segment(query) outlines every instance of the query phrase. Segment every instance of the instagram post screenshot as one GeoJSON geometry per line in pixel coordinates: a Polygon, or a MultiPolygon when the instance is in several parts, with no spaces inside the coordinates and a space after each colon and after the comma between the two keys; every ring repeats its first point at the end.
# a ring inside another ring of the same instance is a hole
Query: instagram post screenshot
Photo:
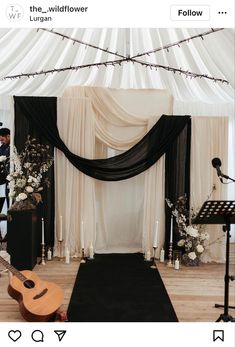
{"type": "Polygon", "coordinates": [[[1,346],[73,346],[161,346],[192,347],[233,346],[235,342],[235,92],[235,38],[233,1],[159,1],[56,0],[2,0],[0,6],[0,336],[1,346]]]}

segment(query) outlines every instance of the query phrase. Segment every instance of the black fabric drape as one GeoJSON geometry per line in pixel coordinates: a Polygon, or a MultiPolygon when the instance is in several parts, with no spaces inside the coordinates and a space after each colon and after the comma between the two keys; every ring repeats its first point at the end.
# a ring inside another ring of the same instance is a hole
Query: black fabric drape
{"type": "Polygon", "coordinates": [[[56,122],[56,98],[38,97],[15,97],[15,109],[18,114],[24,115],[47,140],[54,146],[61,150],[75,167],[87,175],[100,180],[109,181],[116,181],[130,178],[146,170],[158,160],[164,153],[168,151],[171,145],[177,138],[181,132],[190,121],[190,116],[176,116],[172,117],[164,115],[161,118],[143,138],[143,139],[130,149],[122,154],[106,159],[89,159],[83,158],[71,152],[60,138],[56,122]]]}
{"type": "MultiPolygon", "coordinates": [[[[166,153],[165,160],[165,196],[170,199],[173,204],[175,204],[178,198],[186,193],[188,199],[187,203],[189,208],[190,186],[190,159],[191,137],[191,122],[188,122],[177,138],[170,144],[169,148],[166,153]]],[[[165,215],[165,231],[166,229],[165,238],[165,248],[167,251],[169,247],[171,211],[166,204],[165,215]]],[[[173,235],[173,249],[177,248],[178,235],[176,222],[174,220],[173,235]]]]}
{"type": "MultiPolygon", "coordinates": [[[[45,241],[46,245],[54,246],[54,218],[55,214],[54,189],[54,165],[49,169],[48,176],[50,183],[50,188],[45,187],[41,194],[42,196],[43,203],[38,205],[38,211],[40,217],[44,217],[45,223],[45,241]]],[[[49,145],[49,150],[51,155],[54,156],[54,147],[42,134],[31,119],[25,117],[22,113],[15,109],[15,135],[14,139],[17,150],[19,152],[23,150],[28,135],[37,139],[40,143],[49,145]]],[[[56,108],[51,108],[51,114],[56,114],[56,108]]],[[[38,227],[41,228],[40,222],[38,227]]],[[[54,100],[52,105],[55,105],[54,100]]]]}
{"type": "MultiPolygon", "coordinates": [[[[186,194],[190,197],[190,154],[191,132],[191,121],[190,116],[169,116],[163,115],[160,119],[144,137],[144,138],[129,150],[117,156],[106,159],[94,159],[94,160],[83,158],[71,152],[66,146],[60,138],[57,126],[57,119],[56,98],[50,97],[15,97],[16,129],[16,137],[19,147],[23,146],[27,133],[32,134],[36,133],[45,140],[62,151],[74,166],[84,173],[96,179],[107,181],[116,181],[130,178],[146,170],[152,165],[166,152],[165,171],[165,196],[169,198],[174,203],[180,195],[186,194]]],[[[166,226],[165,249],[168,250],[169,242],[170,220],[170,210],[166,207],[166,226]]],[[[52,241],[53,230],[49,237],[52,241]]],[[[178,240],[174,236],[174,244],[178,240]]],[[[54,200],[52,204],[54,210],[54,200]]],[[[46,208],[51,208],[48,204],[46,208]]]]}

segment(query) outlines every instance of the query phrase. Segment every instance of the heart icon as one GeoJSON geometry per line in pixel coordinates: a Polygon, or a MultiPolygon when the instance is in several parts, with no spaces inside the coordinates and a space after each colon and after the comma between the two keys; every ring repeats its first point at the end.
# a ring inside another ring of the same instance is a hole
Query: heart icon
{"type": "Polygon", "coordinates": [[[8,332],[8,336],[15,342],[20,338],[22,334],[21,335],[21,331],[17,330],[11,330],[8,332]]]}

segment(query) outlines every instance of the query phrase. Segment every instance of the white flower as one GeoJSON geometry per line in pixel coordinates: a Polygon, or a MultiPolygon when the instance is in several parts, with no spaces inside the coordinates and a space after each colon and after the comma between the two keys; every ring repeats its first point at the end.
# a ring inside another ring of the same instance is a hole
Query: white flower
{"type": "Polygon", "coordinates": [[[15,196],[15,192],[12,190],[10,190],[9,193],[9,197],[14,197],[15,196]]]}
{"type": "Polygon", "coordinates": [[[185,245],[185,241],[186,240],[183,239],[179,240],[177,244],[179,247],[183,247],[185,245]]]}
{"type": "Polygon", "coordinates": [[[186,245],[185,243],[186,248],[190,249],[190,247],[191,249],[193,245],[191,240],[187,240],[186,245]]]}
{"type": "Polygon", "coordinates": [[[14,178],[10,175],[11,174],[7,175],[6,179],[9,181],[10,181],[14,178]]]}
{"type": "Polygon", "coordinates": [[[24,164],[24,168],[29,168],[31,165],[32,164],[28,162],[24,164]]]}
{"type": "Polygon", "coordinates": [[[17,179],[16,181],[16,185],[21,188],[23,188],[25,186],[26,182],[26,180],[24,179],[17,179]]]}
{"type": "Polygon", "coordinates": [[[198,253],[202,253],[204,251],[204,247],[203,246],[199,244],[199,245],[196,246],[196,249],[198,253]]]}
{"type": "Polygon", "coordinates": [[[16,200],[18,201],[27,199],[27,195],[25,193],[21,193],[17,196],[16,200]],[[17,200],[18,197],[19,200],[17,200]]]}
{"type": "Polygon", "coordinates": [[[196,259],[196,257],[197,257],[195,252],[190,252],[189,254],[188,252],[188,257],[192,260],[196,259]]]}
{"type": "Polygon", "coordinates": [[[0,155],[0,162],[2,162],[6,160],[6,156],[2,155],[1,157],[0,155]]]}
{"type": "Polygon", "coordinates": [[[188,235],[196,238],[197,237],[199,236],[198,230],[194,228],[191,226],[187,226],[185,230],[188,235]]]}
{"type": "Polygon", "coordinates": [[[28,193],[31,193],[35,190],[30,186],[26,186],[25,189],[28,193]]]}
{"type": "Polygon", "coordinates": [[[203,232],[205,233],[201,233],[200,236],[201,240],[209,240],[209,236],[208,232],[203,232]]]}
{"type": "Polygon", "coordinates": [[[11,181],[10,181],[8,185],[10,189],[11,188],[14,188],[15,186],[15,181],[13,180],[11,181]]]}
{"type": "Polygon", "coordinates": [[[33,177],[31,176],[30,175],[27,181],[29,183],[33,182],[33,177]]]}
{"type": "Polygon", "coordinates": [[[33,180],[33,182],[38,183],[38,179],[34,177],[32,178],[33,180]]]}

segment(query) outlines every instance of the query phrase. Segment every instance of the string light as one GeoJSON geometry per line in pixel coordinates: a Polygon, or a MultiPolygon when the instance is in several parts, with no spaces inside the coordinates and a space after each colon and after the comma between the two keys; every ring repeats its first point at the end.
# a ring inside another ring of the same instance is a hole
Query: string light
{"type": "Polygon", "coordinates": [[[18,79],[24,77],[33,77],[33,78],[40,75],[44,75],[62,72],[68,71],[72,70],[70,71],[86,68],[95,67],[99,68],[101,66],[106,66],[106,67],[111,65],[114,66],[118,64],[120,65],[124,62],[128,61],[130,59],[126,58],[124,59],[116,60],[112,61],[108,61],[97,63],[80,65],[76,66],[71,66],[63,68],[52,69],[48,70],[44,70],[37,72],[27,73],[23,73],[16,75],[7,76],[1,79],[1,80],[14,79],[18,79]]]}
{"type": "Polygon", "coordinates": [[[53,30],[50,30],[45,28],[41,28],[37,30],[40,30],[45,31],[56,35],[61,37],[63,39],[61,40],[67,39],[73,41],[73,44],[77,43],[83,45],[85,45],[86,48],[89,47],[93,48],[97,50],[100,50],[111,55],[113,55],[117,56],[121,58],[126,58],[126,57],[122,55],[117,52],[110,51],[108,48],[105,49],[95,45],[77,39],[53,30]]]}
{"type": "Polygon", "coordinates": [[[10,80],[22,78],[23,77],[34,78],[40,75],[44,75],[62,72],[67,71],[78,71],[79,69],[104,66],[105,67],[119,65],[121,66],[124,62],[128,63],[129,62],[135,63],[151,69],[151,71],[153,67],[157,72],[157,68],[160,68],[170,72],[182,74],[186,77],[195,78],[205,78],[213,81],[214,82],[220,82],[229,84],[229,81],[219,78],[217,78],[203,74],[196,73],[180,68],[176,68],[162,65],[158,64],[154,64],[135,59],[145,55],[150,56],[150,54],[166,49],[168,53],[170,48],[176,46],[180,47],[183,42],[189,42],[189,41],[199,37],[203,40],[203,36],[205,36],[218,31],[223,30],[223,28],[213,29],[213,28],[209,31],[183,39],[177,42],[160,47],[150,51],[144,52],[134,56],[123,56],[117,52],[112,52],[107,48],[105,49],[88,43],[68,36],[55,31],[52,29],[41,28],[36,31],[42,30],[60,36],[63,40],[66,39],[73,41],[73,46],[76,42],[85,46],[85,48],[90,47],[107,53],[113,55],[120,57],[121,59],[110,61],[103,61],[105,62],[87,64],[75,66],[71,66],[57,69],[43,70],[39,72],[26,73],[22,73],[17,75],[6,76],[0,80],[5,80],[10,79],[10,80]]]}
{"type": "Polygon", "coordinates": [[[229,84],[229,83],[227,80],[219,78],[214,78],[216,77],[209,76],[206,74],[201,74],[192,72],[188,70],[184,70],[181,68],[176,68],[168,66],[166,66],[158,64],[148,63],[134,59],[130,59],[136,63],[140,64],[143,66],[153,68],[159,68],[176,73],[182,74],[186,76],[187,79],[187,77],[196,78],[205,78],[211,80],[215,82],[219,82],[229,84]]]}
{"type": "Polygon", "coordinates": [[[40,75],[44,75],[62,72],[75,70],[76,71],[80,69],[87,68],[104,66],[105,67],[119,65],[121,66],[123,62],[130,62],[134,63],[139,64],[147,68],[148,66],[152,70],[153,67],[157,72],[157,68],[160,68],[170,72],[182,74],[186,76],[186,79],[189,75],[192,78],[205,78],[211,80],[215,82],[220,82],[228,84],[230,83],[226,80],[222,79],[213,77],[206,74],[201,74],[192,72],[187,70],[183,70],[182,68],[175,68],[173,67],[150,63],[145,62],[130,58],[126,58],[124,59],[116,60],[112,61],[108,61],[97,63],[81,65],[55,69],[47,70],[43,70],[39,72],[27,73],[23,73],[16,75],[7,76],[1,79],[4,80],[11,79],[16,79],[24,77],[36,77],[40,75]]]}
{"type": "Polygon", "coordinates": [[[192,36],[170,44],[165,45],[152,50],[137,54],[137,55],[130,57],[133,58],[138,58],[142,56],[147,55],[158,52],[162,50],[167,50],[167,52],[169,52],[169,48],[176,46],[180,47],[180,43],[181,44],[185,42],[188,42],[195,39],[200,37],[203,41],[203,36],[205,36],[225,29],[223,28],[215,28],[217,29],[212,29],[209,31],[192,36]]]}

